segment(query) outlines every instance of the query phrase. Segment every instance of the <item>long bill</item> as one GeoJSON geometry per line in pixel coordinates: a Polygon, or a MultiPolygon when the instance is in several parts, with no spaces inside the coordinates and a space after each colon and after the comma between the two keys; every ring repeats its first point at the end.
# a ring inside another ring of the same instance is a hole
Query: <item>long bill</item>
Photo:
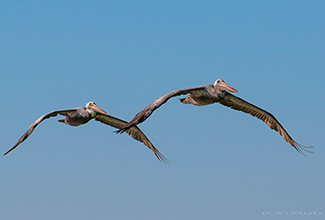
{"type": "Polygon", "coordinates": [[[224,82],[223,81],[220,85],[226,89],[228,91],[237,93],[238,91],[230,86],[224,82]]]}
{"type": "Polygon", "coordinates": [[[94,102],[92,105],[93,110],[94,110],[101,113],[106,115],[107,113],[103,110],[98,107],[94,102]]]}

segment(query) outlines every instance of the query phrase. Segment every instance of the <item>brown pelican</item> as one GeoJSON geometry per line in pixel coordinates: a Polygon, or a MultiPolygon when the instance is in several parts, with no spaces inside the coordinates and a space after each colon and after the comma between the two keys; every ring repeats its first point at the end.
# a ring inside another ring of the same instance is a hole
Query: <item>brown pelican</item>
{"type": "MultiPolygon", "coordinates": [[[[108,125],[119,129],[123,127],[127,122],[114,117],[109,115],[104,111],[97,106],[94,102],[88,102],[85,107],[78,107],[73,109],[63,110],[56,110],[48,113],[42,116],[33,123],[29,128],[21,137],[13,147],[7,151],[4,155],[8,154],[11,151],[28,138],[34,130],[42,121],[51,117],[54,117],[60,114],[66,117],[57,121],[73,126],[78,126],[86,123],[92,119],[94,119],[108,125]]],[[[168,164],[169,162],[154,146],[145,135],[137,126],[133,126],[133,127],[129,129],[126,133],[136,140],[141,142],[154,152],[158,160],[168,164]]]]}
{"type": "Polygon", "coordinates": [[[305,148],[313,148],[301,145],[294,141],[275,117],[270,113],[254,105],[249,103],[244,100],[229,93],[230,92],[237,92],[237,90],[231,87],[227,84],[221,79],[215,81],[214,85],[204,85],[192,88],[183,89],[175,90],[163,96],[146,106],[143,110],[136,114],[134,118],[115,133],[122,133],[142,122],[146,120],[153,112],[155,110],[165,103],[171,98],[177,96],[188,94],[186,98],[179,99],[182,103],[187,104],[192,104],[198,106],[202,106],[211,104],[215,103],[219,103],[230,108],[247,113],[261,120],[267,124],[270,128],[276,131],[301,154],[305,155],[301,150],[305,150],[306,152],[313,153],[305,148]]]}

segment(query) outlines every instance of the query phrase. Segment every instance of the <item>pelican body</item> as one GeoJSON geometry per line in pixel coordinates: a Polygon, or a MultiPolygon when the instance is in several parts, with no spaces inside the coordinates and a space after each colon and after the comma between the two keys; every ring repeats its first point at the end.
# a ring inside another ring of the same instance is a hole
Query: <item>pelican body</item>
{"type": "MultiPolygon", "coordinates": [[[[60,114],[66,117],[57,121],[67,124],[71,126],[77,126],[88,123],[90,120],[94,119],[101,122],[105,124],[119,129],[123,127],[127,122],[109,115],[105,111],[101,109],[93,102],[88,102],[85,107],[78,107],[73,109],[61,110],[56,110],[48,113],[44,115],[37,119],[21,137],[13,147],[7,151],[4,155],[8,154],[11,151],[28,138],[34,130],[42,121],[51,117],[54,117],[60,114]]],[[[136,126],[129,129],[126,133],[136,140],[141,142],[154,152],[158,160],[168,164],[169,162],[154,146],[140,129],[136,126]]]]}
{"type": "Polygon", "coordinates": [[[94,118],[95,118],[98,113],[102,113],[102,114],[106,115],[107,113],[101,109],[93,102],[88,102],[90,103],[87,103],[86,107],[78,107],[74,109],[71,111],[65,110],[64,112],[62,111],[61,110],[59,114],[65,115],[65,118],[63,119],[58,120],[58,121],[66,124],[72,126],[77,126],[88,123],[88,122],[94,118]]]}
{"type": "Polygon", "coordinates": [[[199,106],[209,105],[214,103],[218,103],[231,108],[251,115],[261,120],[267,124],[270,128],[278,132],[288,143],[294,147],[297,151],[305,156],[305,154],[301,151],[303,150],[310,153],[313,153],[306,148],[313,148],[301,145],[294,141],[275,117],[270,113],[240,98],[229,93],[230,91],[235,93],[238,91],[227,84],[221,79],[217,79],[213,85],[204,85],[192,88],[182,89],[172,91],[149,104],[141,111],[135,115],[135,117],[126,124],[119,130],[115,133],[122,133],[127,130],[138,124],[143,122],[158,108],[165,103],[171,98],[177,96],[184,95],[188,95],[184,98],[178,99],[184,104],[190,104],[194,105],[199,106]]]}

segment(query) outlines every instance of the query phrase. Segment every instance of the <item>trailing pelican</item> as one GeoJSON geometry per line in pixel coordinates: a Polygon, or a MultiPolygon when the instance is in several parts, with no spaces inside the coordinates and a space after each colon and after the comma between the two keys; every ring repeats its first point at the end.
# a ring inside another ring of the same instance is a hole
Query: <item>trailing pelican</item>
{"type": "MultiPolygon", "coordinates": [[[[108,125],[119,129],[123,127],[127,122],[114,117],[109,115],[104,111],[97,106],[94,102],[88,102],[85,107],[78,107],[73,109],[63,110],[56,110],[48,113],[44,115],[37,119],[21,137],[13,147],[7,151],[4,155],[8,154],[11,151],[28,138],[34,130],[42,121],[51,117],[54,117],[60,114],[66,117],[57,121],[67,124],[71,126],[77,126],[88,123],[92,119],[94,119],[108,125]]],[[[154,146],[145,135],[137,126],[133,126],[133,127],[129,129],[126,133],[136,140],[141,142],[154,152],[158,160],[168,164],[169,162],[154,146]]]]}
{"type": "Polygon", "coordinates": [[[301,145],[294,141],[275,117],[270,113],[254,105],[249,103],[244,100],[229,93],[230,92],[237,92],[237,90],[231,87],[227,84],[221,79],[217,79],[213,85],[204,85],[192,88],[183,89],[175,90],[163,96],[149,104],[143,110],[136,114],[134,118],[126,124],[119,130],[115,133],[122,133],[142,122],[146,120],[153,112],[155,110],[165,103],[171,98],[177,96],[188,94],[186,98],[180,98],[179,100],[184,104],[192,104],[198,106],[202,106],[211,104],[215,103],[219,103],[223,105],[242,112],[247,113],[261,120],[267,124],[270,128],[276,131],[291,145],[301,154],[306,155],[301,151],[303,150],[310,153],[313,153],[306,148],[313,148],[301,145]]]}

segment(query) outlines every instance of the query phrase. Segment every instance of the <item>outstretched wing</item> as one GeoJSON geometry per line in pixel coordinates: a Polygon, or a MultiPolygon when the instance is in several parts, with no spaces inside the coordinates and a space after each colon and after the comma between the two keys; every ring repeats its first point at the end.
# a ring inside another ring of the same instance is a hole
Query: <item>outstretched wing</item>
{"type": "MultiPolygon", "coordinates": [[[[170,164],[169,163],[168,159],[163,156],[154,146],[145,135],[137,126],[134,126],[129,129],[125,132],[129,135],[134,139],[141,142],[154,152],[154,153],[160,162],[161,161],[165,163],[166,164],[170,164]]],[[[120,129],[124,126],[127,122],[109,115],[98,113],[94,119],[110,126],[120,129]]]]}
{"type": "Polygon", "coordinates": [[[196,90],[205,90],[205,86],[200,86],[198,87],[183,89],[175,90],[167,94],[152,102],[143,109],[143,110],[136,114],[134,118],[129,122],[123,126],[120,130],[116,131],[116,133],[122,133],[124,132],[131,127],[143,122],[144,121],[152,114],[154,110],[155,110],[165,103],[171,98],[177,96],[184,95],[196,90]]]}
{"type": "Polygon", "coordinates": [[[231,94],[227,92],[225,92],[224,98],[219,101],[220,104],[227,106],[233,109],[247,113],[255,117],[256,117],[264,122],[272,129],[278,132],[285,140],[286,141],[292,145],[297,151],[305,156],[305,154],[301,151],[303,150],[307,152],[312,153],[314,153],[306,149],[307,148],[311,148],[314,146],[308,147],[304,146],[294,141],[279,122],[272,114],[254,105],[249,103],[242,99],[231,94]]]}
{"type": "Polygon", "coordinates": [[[58,110],[50,112],[42,116],[35,121],[29,128],[20,138],[15,145],[4,154],[5,155],[7,154],[14,149],[20,144],[28,138],[34,130],[42,121],[51,117],[54,117],[58,115],[58,114],[62,115],[66,115],[69,112],[75,111],[75,109],[69,109],[67,110],[58,110]]]}

